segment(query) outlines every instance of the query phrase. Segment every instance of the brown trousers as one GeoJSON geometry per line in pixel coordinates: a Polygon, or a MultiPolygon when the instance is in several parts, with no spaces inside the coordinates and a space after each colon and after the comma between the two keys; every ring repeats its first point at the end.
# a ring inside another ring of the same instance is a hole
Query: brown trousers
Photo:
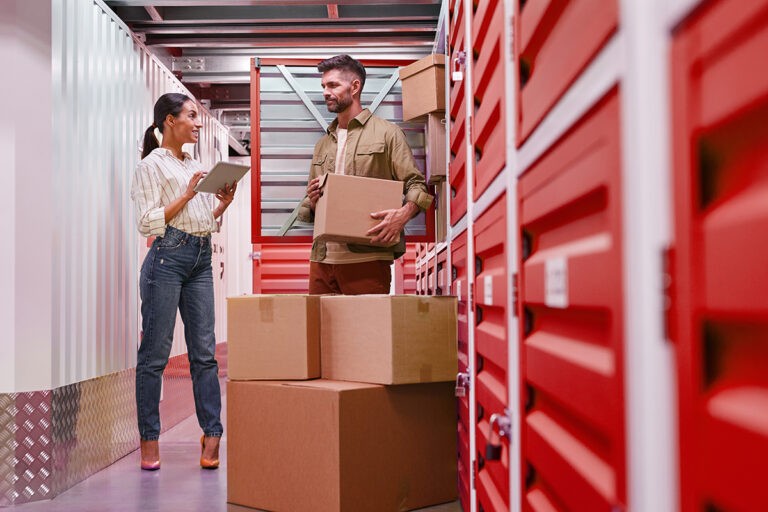
{"type": "Polygon", "coordinates": [[[389,294],[391,279],[391,261],[373,261],[360,263],[342,264],[329,264],[310,261],[309,294],[338,294],[349,295],[372,294],[389,294]]]}

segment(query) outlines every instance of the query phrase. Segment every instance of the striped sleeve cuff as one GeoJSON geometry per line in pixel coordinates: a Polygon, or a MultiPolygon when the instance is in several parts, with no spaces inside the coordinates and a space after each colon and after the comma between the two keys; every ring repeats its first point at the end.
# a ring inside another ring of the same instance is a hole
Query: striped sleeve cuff
{"type": "Polygon", "coordinates": [[[155,210],[150,212],[149,212],[147,216],[147,220],[149,225],[149,235],[158,236],[163,236],[166,230],[165,213],[164,208],[159,208],[155,210]]]}

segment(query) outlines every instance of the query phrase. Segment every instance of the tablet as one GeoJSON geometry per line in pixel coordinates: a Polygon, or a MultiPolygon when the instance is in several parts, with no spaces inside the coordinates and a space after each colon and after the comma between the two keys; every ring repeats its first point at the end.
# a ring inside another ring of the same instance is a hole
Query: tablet
{"type": "Polygon", "coordinates": [[[196,185],[195,190],[197,192],[215,193],[220,189],[224,188],[225,184],[231,184],[236,181],[238,181],[250,170],[249,166],[242,165],[224,162],[219,162],[214,166],[200,182],[196,185]]]}

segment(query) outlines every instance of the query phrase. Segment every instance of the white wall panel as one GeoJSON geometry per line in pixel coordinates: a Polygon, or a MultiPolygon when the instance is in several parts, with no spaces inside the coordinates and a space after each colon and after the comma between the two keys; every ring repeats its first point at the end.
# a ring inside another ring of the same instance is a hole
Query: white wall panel
{"type": "MultiPolygon", "coordinates": [[[[134,366],[139,335],[138,271],[147,246],[136,230],[134,211],[129,192],[144,129],[151,123],[154,100],[164,92],[188,92],[132,35],[126,26],[100,1],[56,0],[35,3],[18,0],[5,3],[0,16],[0,45],[13,53],[14,76],[22,76],[17,89],[7,94],[10,123],[3,119],[2,130],[14,147],[4,154],[4,169],[10,169],[13,200],[1,201],[4,233],[12,239],[9,264],[14,278],[4,280],[2,301],[14,306],[5,310],[6,337],[2,342],[0,393],[48,389],[116,372],[134,366]]],[[[227,130],[207,112],[203,111],[204,130],[198,146],[186,148],[208,166],[226,156],[227,130]]],[[[226,232],[215,235],[214,272],[218,321],[217,338],[225,339],[225,281],[221,276],[226,232]]],[[[185,352],[181,336],[174,345],[175,354],[185,352]]]]}

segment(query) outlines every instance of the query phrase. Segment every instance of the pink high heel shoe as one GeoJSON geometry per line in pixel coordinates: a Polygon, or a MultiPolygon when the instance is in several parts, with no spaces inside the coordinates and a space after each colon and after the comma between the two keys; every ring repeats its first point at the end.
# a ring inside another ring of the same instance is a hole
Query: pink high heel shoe
{"type": "Polygon", "coordinates": [[[141,463],[140,465],[142,470],[152,471],[160,469],[159,444],[157,440],[143,441],[140,442],[141,452],[141,463]]]}

